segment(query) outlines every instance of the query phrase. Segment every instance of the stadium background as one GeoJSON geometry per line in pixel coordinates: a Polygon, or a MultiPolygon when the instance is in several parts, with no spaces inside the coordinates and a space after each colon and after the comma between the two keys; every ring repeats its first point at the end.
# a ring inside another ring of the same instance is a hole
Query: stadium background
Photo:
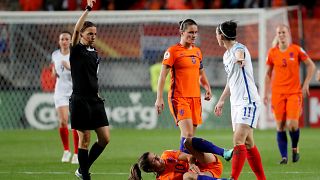
{"type": "MultiPolygon", "coordinates": [[[[138,20],[148,19],[163,11],[105,11],[110,8],[126,10],[156,9],[162,7],[155,4],[147,6],[148,2],[166,2],[159,0],[108,0],[101,0],[99,10],[92,12],[89,17],[98,25],[98,37],[97,46],[103,59],[99,75],[102,95],[106,98],[106,109],[112,126],[111,133],[111,141],[106,150],[91,169],[93,178],[97,180],[104,179],[120,180],[127,179],[130,167],[142,152],[149,151],[160,153],[165,149],[178,149],[179,130],[175,127],[167,108],[163,115],[157,116],[153,108],[155,93],[151,91],[149,67],[161,59],[164,50],[168,45],[178,40],[177,21],[185,18],[188,13],[200,21],[200,38],[198,42],[205,55],[205,66],[214,94],[213,100],[204,104],[203,115],[206,120],[201,130],[197,131],[197,135],[224,147],[232,147],[232,134],[228,107],[225,109],[224,116],[220,118],[214,117],[212,111],[216,99],[221,93],[225,79],[221,58],[224,49],[217,46],[214,32],[216,25],[208,23],[197,16],[190,14],[211,14],[207,19],[218,22],[231,17],[225,15],[217,16],[214,12],[228,8],[235,20],[245,15],[243,11],[253,11],[262,9],[241,9],[246,5],[240,4],[248,1],[233,1],[238,3],[234,4],[229,1],[211,0],[190,0],[184,2],[209,2],[210,7],[193,4],[178,6],[178,9],[197,9],[173,15],[164,23],[150,23],[143,25],[131,22],[139,13],[148,14],[138,20]],[[108,23],[106,19],[119,13],[128,15],[114,21],[119,23],[108,23]],[[210,10],[198,10],[203,8],[213,8],[210,10]],[[107,8],[105,2],[111,3],[107,8]]],[[[0,0],[0,167],[0,179],[16,180],[45,179],[73,179],[76,166],[69,164],[61,164],[60,159],[62,149],[57,130],[57,121],[52,98],[53,82],[48,79],[51,52],[57,48],[57,37],[60,31],[67,29],[71,31],[80,12],[75,10],[80,10],[83,6],[73,4],[79,0],[0,0]],[[69,8],[57,6],[62,2],[72,3],[69,8]],[[26,7],[19,4],[29,2],[26,7]],[[35,12],[26,12],[21,10],[32,10],[35,12]],[[40,132],[39,129],[48,129],[40,132]]],[[[255,140],[260,150],[267,178],[272,180],[295,179],[303,180],[320,179],[318,150],[320,146],[318,142],[320,128],[302,128],[300,145],[301,161],[294,164],[290,162],[287,166],[276,165],[279,159],[275,137],[275,131],[272,127],[270,130],[255,130],[255,140]]],[[[304,37],[299,36],[297,17],[297,12],[288,13],[287,17],[293,37],[293,42],[304,45],[306,50],[319,68],[320,53],[319,48],[320,18],[319,1],[303,1],[302,9],[304,37]]],[[[240,33],[246,35],[240,37],[239,41],[247,44],[253,56],[255,77],[261,72],[258,61],[260,52],[258,48],[260,30],[257,24],[243,24],[239,28],[240,33]]],[[[319,82],[312,80],[312,87],[308,105],[310,118],[301,121],[301,126],[319,127],[320,99],[319,82]]],[[[268,7],[262,11],[268,15],[270,5],[274,11],[280,7],[285,9],[287,5],[296,5],[297,1],[274,0],[270,1],[264,0],[262,4],[254,4],[253,7],[268,7]]],[[[267,24],[265,51],[270,46],[276,23],[286,21],[279,15],[270,17],[267,24]]],[[[255,179],[247,163],[244,168],[240,178],[248,180],[255,179]]],[[[229,177],[232,165],[222,160],[224,165],[223,177],[229,177]]],[[[144,179],[155,179],[153,174],[143,174],[144,179]]],[[[166,18],[162,14],[159,18],[166,18]]],[[[255,21],[259,17],[252,17],[255,21]]]]}

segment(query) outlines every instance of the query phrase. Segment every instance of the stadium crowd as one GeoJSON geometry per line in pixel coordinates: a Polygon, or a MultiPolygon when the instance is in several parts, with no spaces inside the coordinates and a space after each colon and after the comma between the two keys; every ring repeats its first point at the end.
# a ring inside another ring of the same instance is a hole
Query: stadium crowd
{"type": "MultiPolygon", "coordinates": [[[[312,16],[316,8],[320,6],[320,0],[310,0],[306,1],[300,0],[98,0],[93,10],[144,10],[177,9],[212,9],[229,8],[248,8],[275,7],[291,5],[296,5],[300,4],[304,6],[308,12],[308,16],[312,16]]],[[[19,10],[28,11],[50,11],[55,10],[59,11],[64,10],[81,10],[85,9],[86,4],[86,0],[0,0],[0,10],[19,11],[19,10]]]]}

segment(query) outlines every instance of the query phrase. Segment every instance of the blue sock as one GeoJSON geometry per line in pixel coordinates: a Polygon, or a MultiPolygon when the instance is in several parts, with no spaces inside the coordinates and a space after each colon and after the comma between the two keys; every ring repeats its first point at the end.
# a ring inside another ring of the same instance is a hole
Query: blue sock
{"type": "Polygon", "coordinates": [[[278,145],[282,158],[286,158],[288,157],[287,154],[287,138],[286,131],[277,131],[277,141],[278,145]]]}
{"type": "Polygon", "coordinates": [[[219,178],[211,177],[204,175],[198,175],[198,176],[197,180],[228,180],[224,178],[219,178]]]}
{"type": "Polygon", "coordinates": [[[224,149],[217,146],[212,143],[201,138],[199,138],[193,137],[192,140],[192,145],[194,149],[199,151],[204,152],[215,154],[222,156],[223,156],[224,149]]]}
{"type": "Polygon", "coordinates": [[[184,146],[184,142],[186,138],[185,137],[181,137],[180,144],[180,151],[184,152],[189,154],[189,152],[184,146]]]}
{"type": "Polygon", "coordinates": [[[292,144],[292,148],[297,148],[299,140],[300,133],[300,129],[295,130],[297,131],[289,131],[290,136],[291,138],[292,144]]]}

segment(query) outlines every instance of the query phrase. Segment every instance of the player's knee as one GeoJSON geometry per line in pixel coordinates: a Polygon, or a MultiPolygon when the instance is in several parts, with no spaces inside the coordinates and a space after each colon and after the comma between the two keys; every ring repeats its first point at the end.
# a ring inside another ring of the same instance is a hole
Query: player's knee
{"type": "Polygon", "coordinates": [[[107,137],[99,138],[98,139],[98,144],[103,147],[105,147],[108,143],[109,145],[110,140],[110,137],[106,136],[107,137]]]}
{"type": "Polygon", "coordinates": [[[187,137],[184,141],[184,146],[187,148],[191,146],[192,146],[192,137],[187,137]]]}
{"type": "Polygon", "coordinates": [[[289,131],[296,131],[299,127],[299,121],[297,120],[290,120],[288,123],[288,127],[289,131]]]}
{"type": "Polygon", "coordinates": [[[82,139],[79,143],[79,147],[82,149],[88,149],[90,144],[90,140],[84,139],[82,139]]]}
{"type": "Polygon", "coordinates": [[[59,124],[61,126],[59,127],[66,128],[68,127],[68,120],[66,120],[62,119],[59,124]]]}

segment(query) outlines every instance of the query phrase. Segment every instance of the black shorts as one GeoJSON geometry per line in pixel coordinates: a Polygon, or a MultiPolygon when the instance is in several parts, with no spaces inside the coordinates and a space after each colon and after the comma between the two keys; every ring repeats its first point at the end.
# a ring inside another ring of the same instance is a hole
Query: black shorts
{"type": "Polygon", "coordinates": [[[109,126],[109,124],[104,105],[104,100],[99,97],[85,97],[73,94],[70,98],[69,101],[70,116],[71,122],[71,127],[72,129],[81,130],[92,130],[105,126],[109,126]]]}

